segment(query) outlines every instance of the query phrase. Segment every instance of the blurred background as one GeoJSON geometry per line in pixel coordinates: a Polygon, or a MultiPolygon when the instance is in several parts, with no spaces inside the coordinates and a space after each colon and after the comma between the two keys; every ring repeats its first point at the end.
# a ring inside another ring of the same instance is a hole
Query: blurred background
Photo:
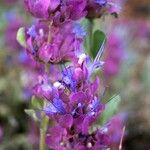
{"type": "MultiPolygon", "coordinates": [[[[122,102],[119,109],[120,112],[127,112],[128,116],[126,127],[126,131],[123,146],[125,150],[146,150],[150,149],[150,103],[150,0],[127,0],[122,2],[122,12],[117,17],[116,15],[103,17],[95,21],[95,26],[106,33],[107,37],[108,37],[103,58],[105,60],[105,64],[102,75],[103,83],[107,85],[106,92],[106,98],[109,98],[115,94],[121,94],[122,102]]],[[[1,0],[0,3],[0,75],[0,150],[34,150],[38,149],[39,131],[37,124],[25,114],[24,109],[30,108],[31,90],[32,84],[38,68],[31,66],[28,63],[26,53],[16,40],[16,34],[18,29],[23,26],[27,27],[35,21],[25,10],[23,6],[23,2],[19,0],[1,0]]]]}

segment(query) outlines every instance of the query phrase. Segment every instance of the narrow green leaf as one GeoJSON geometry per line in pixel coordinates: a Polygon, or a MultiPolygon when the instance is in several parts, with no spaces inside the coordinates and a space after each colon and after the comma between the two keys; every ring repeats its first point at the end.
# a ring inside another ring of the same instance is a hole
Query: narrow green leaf
{"type": "Polygon", "coordinates": [[[93,46],[92,50],[91,54],[92,52],[92,57],[95,58],[103,42],[106,38],[106,35],[104,34],[105,33],[99,30],[97,30],[94,32],[93,39],[93,46]]]}
{"type": "Polygon", "coordinates": [[[31,105],[32,103],[32,108],[41,109],[43,106],[43,101],[39,99],[38,99],[34,96],[32,96],[31,105]]]}
{"type": "Polygon", "coordinates": [[[24,110],[26,114],[30,116],[30,117],[36,121],[38,121],[39,120],[36,114],[36,111],[32,109],[26,109],[24,110]]]}
{"type": "Polygon", "coordinates": [[[110,100],[106,105],[105,109],[101,116],[100,120],[100,124],[103,125],[108,121],[109,121],[109,120],[116,112],[118,108],[119,104],[121,100],[120,96],[118,94],[117,96],[113,96],[110,100]]]}
{"type": "Polygon", "coordinates": [[[16,38],[20,45],[24,47],[26,46],[25,41],[25,29],[26,28],[23,27],[19,28],[19,29],[17,33],[17,37],[16,38]]]}

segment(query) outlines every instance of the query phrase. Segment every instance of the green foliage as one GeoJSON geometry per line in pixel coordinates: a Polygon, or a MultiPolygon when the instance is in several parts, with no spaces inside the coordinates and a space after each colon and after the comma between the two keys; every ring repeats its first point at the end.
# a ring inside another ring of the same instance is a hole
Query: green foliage
{"type": "Polygon", "coordinates": [[[17,37],[16,38],[20,45],[24,47],[26,46],[25,41],[25,29],[26,28],[23,27],[19,28],[19,29],[17,33],[17,37]]]}
{"type": "Polygon", "coordinates": [[[32,96],[32,98],[31,102],[32,108],[41,109],[43,106],[43,101],[39,99],[38,99],[34,96],[32,96]]]}
{"type": "Polygon", "coordinates": [[[93,35],[93,44],[91,52],[93,58],[95,58],[100,48],[103,43],[103,42],[106,38],[106,35],[104,34],[105,33],[99,30],[96,30],[93,35]]]}
{"type": "Polygon", "coordinates": [[[14,137],[8,140],[9,141],[4,141],[0,143],[0,150],[32,150],[32,145],[31,147],[29,143],[28,145],[29,141],[28,136],[20,134],[14,136],[12,136],[14,137]]]}
{"type": "Polygon", "coordinates": [[[115,97],[114,95],[106,105],[105,109],[101,116],[100,120],[100,124],[103,125],[115,114],[118,108],[119,104],[121,100],[120,96],[119,95],[115,95],[115,97]]]}
{"type": "Polygon", "coordinates": [[[39,119],[35,110],[31,109],[26,109],[24,110],[26,114],[30,116],[34,121],[39,121],[39,119]]]}
{"type": "Polygon", "coordinates": [[[33,120],[38,121],[40,121],[41,116],[41,112],[39,111],[43,108],[43,104],[44,105],[42,100],[38,99],[34,96],[32,96],[30,108],[33,108],[31,109],[25,109],[25,113],[30,116],[33,120]]]}

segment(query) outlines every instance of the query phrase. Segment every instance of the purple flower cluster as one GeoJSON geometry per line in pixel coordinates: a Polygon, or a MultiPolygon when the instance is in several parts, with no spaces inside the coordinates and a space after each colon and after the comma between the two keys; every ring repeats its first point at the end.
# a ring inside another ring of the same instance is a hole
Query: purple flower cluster
{"type": "Polygon", "coordinates": [[[25,5],[28,11],[34,16],[38,18],[47,19],[51,21],[56,25],[60,25],[60,24],[65,22],[69,20],[73,20],[73,21],[81,19],[83,17],[100,17],[104,14],[109,13],[116,13],[119,11],[119,7],[112,1],[114,0],[33,0],[35,1],[29,0],[25,0],[25,5]]]}
{"type": "Polygon", "coordinates": [[[71,61],[77,54],[81,49],[81,44],[83,40],[84,32],[81,34],[79,33],[79,29],[76,27],[77,25],[71,22],[67,22],[64,24],[58,27],[54,26],[52,26],[49,28],[48,22],[42,22],[40,21],[36,24],[27,29],[26,36],[26,42],[27,48],[26,46],[27,51],[30,56],[31,57],[39,61],[46,63],[59,63],[63,61],[71,61]]]}
{"type": "Polygon", "coordinates": [[[60,25],[60,24],[65,22],[68,20],[77,20],[85,16],[87,12],[86,13],[86,9],[85,11],[87,1],[85,0],[50,0],[35,0],[33,1],[29,0],[25,0],[25,5],[28,11],[34,16],[38,18],[47,19],[48,19],[54,22],[55,25],[60,25]]]}
{"type": "Polygon", "coordinates": [[[105,15],[109,13],[110,14],[115,14],[119,13],[120,9],[121,8],[117,5],[115,4],[117,3],[113,2],[113,0],[88,0],[86,9],[88,13],[87,12],[87,17],[90,18],[96,18],[94,17],[98,18],[102,16],[103,15],[105,15]]]}
{"type": "Polygon", "coordinates": [[[24,0],[25,5],[28,11],[34,16],[41,19],[38,22],[27,29],[26,36],[27,53],[33,58],[37,61],[37,60],[44,63],[58,63],[66,61],[72,61],[78,54],[81,49],[83,38],[85,34],[82,30],[80,26],[74,23],[75,21],[80,19],[84,17],[92,18],[99,17],[103,15],[107,12],[111,13],[118,12],[117,5],[111,1],[103,0],[61,0],[63,1],[57,0],[33,0],[35,1],[28,0],[24,0]]]}
{"type": "Polygon", "coordinates": [[[58,150],[68,150],[72,149],[77,150],[75,149],[88,150],[105,150],[108,148],[110,148],[112,143],[117,143],[120,139],[121,135],[120,135],[122,128],[122,122],[118,119],[114,118],[107,124],[101,128],[99,127],[94,129],[92,126],[98,119],[101,114],[105,109],[105,105],[101,102],[101,98],[99,94],[100,81],[98,77],[94,80],[91,79],[91,70],[87,63],[86,64],[86,59],[81,61],[82,57],[79,57],[77,62],[70,66],[66,67],[64,66],[60,73],[58,73],[53,81],[51,79],[47,74],[39,76],[39,82],[34,86],[33,90],[35,95],[40,98],[45,100],[48,104],[42,110],[53,122],[53,126],[49,127],[46,138],[46,142],[50,149],[58,150]],[[118,126],[117,131],[115,126],[118,126]]]}
{"type": "MultiPolygon", "coordinates": [[[[113,126],[114,124],[112,120],[103,127],[98,126],[94,128],[93,124],[98,120],[105,108],[105,106],[101,101],[101,96],[99,95],[100,87],[100,80],[98,76],[94,79],[92,75],[95,69],[100,69],[104,64],[97,59],[93,62],[87,55],[83,53],[83,44],[85,33],[79,23],[74,22],[84,17],[100,17],[101,10],[111,6],[109,1],[101,0],[28,0],[24,0],[26,8],[31,14],[39,19],[36,23],[26,30],[25,36],[26,48],[27,53],[32,60],[50,67],[46,71],[41,73],[38,78],[38,83],[33,88],[33,92],[36,97],[43,99],[46,104],[41,110],[54,123],[48,128],[46,136],[46,142],[49,148],[55,150],[106,150],[110,148],[114,139],[114,135],[115,131],[113,126]],[[94,16],[92,16],[90,11],[94,11],[94,16]]],[[[118,132],[122,127],[122,123],[118,124],[118,132]]],[[[120,134],[117,138],[117,143],[120,139],[120,134]]]]}

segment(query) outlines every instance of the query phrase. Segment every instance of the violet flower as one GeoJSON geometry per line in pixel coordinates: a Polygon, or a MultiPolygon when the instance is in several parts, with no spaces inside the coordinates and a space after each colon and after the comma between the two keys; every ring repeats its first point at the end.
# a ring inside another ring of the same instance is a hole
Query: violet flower
{"type": "Polygon", "coordinates": [[[77,30],[72,30],[77,26],[74,26],[74,24],[70,22],[66,23],[63,25],[59,27],[54,27],[53,25],[48,33],[48,26],[46,23],[39,22],[35,25],[37,26],[33,26],[27,30],[26,39],[27,51],[30,56],[36,60],[46,63],[59,63],[63,61],[67,61],[75,59],[76,55],[77,52],[81,50],[81,44],[83,40],[83,36],[82,35],[78,35],[77,30]],[[50,34],[50,38],[48,34],[49,32],[50,34]]]}
{"type": "MultiPolygon", "coordinates": [[[[34,61],[45,65],[46,66],[50,64],[51,68],[37,75],[38,79],[36,84],[33,88],[33,92],[35,96],[43,100],[44,100],[44,106],[39,110],[43,113],[53,122],[47,131],[45,139],[47,144],[50,149],[57,150],[104,150],[111,149],[111,144],[121,139],[119,134],[117,134],[117,139],[114,135],[114,125],[117,123],[118,131],[121,132],[122,124],[118,123],[115,119],[109,121],[102,127],[93,128],[93,124],[97,121],[104,110],[106,105],[101,102],[101,97],[99,93],[100,87],[100,81],[99,77],[93,78],[93,72],[97,69],[101,69],[104,63],[99,60],[103,51],[104,42],[94,61],[91,61],[89,57],[81,51],[85,34],[84,30],[75,22],[85,17],[92,18],[100,17],[107,13],[115,13],[118,11],[116,5],[110,0],[43,0],[24,0],[27,9],[34,17],[41,19],[36,23],[26,30],[26,50],[29,57],[34,61]]],[[[45,128],[43,128],[41,135],[45,134],[45,128]]],[[[119,55],[116,54],[115,57],[119,55]]]]}
{"type": "Polygon", "coordinates": [[[118,4],[112,0],[86,0],[88,1],[87,4],[86,10],[88,11],[87,17],[90,18],[98,18],[104,15],[109,14],[114,14],[114,13],[118,14],[120,10],[119,3],[118,4]]]}
{"type": "MultiPolygon", "coordinates": [[[[45,75],[39,78],[39,82],[33,89],[36,96],[41,98],[47,101],[47,105],[42,110],[49,118],[53,120],[54,125],[49,128],[47,132],[46,141],[47,145],[52,149],[62,149],[67,150],[74,149],[82,149],[97,150],[95,149],[105,150],[111,147],[112,142],[119,142],[120,138],[120,133],[122,130],[122,124],[117,123],[118,127],[115,135],[113,131],[114,127],[113,126],[117,120],[111,121],[102,128],[99,127],[95,130],[91,132],[91,128],[92,124],[96,122],[100,115],[104,111],[105,105],[100,101],[99,92],[99,84],[100,86],[99,78],[93,81],[91,78],[92,74],[90,73],[91,69],[86,67],[88,66],[85,55],[81,54],[78,58],[77,62],[73,65],[65,66],[65,64],[62,68],[62,72],[60,72],[61,76],[57,76],[59,77],[54,79],[56,80],[51,81],[49,76],[45,75]],[[118,136],[115,138],[116,134],[118,136]]],[[[93,64],[89,66],[94,66],[93,64]]]]}
{"type": "Polygon", "coordinates": [[[110,14],[117,13],[120,11],[120,7],[112,0],[61,0],[63,1],[57,0],[44,0],[44,2],[41,0],[37,0],[33,1],[29,0],[24,0],[25,5],[28,11],[34,16],[41,19],[46,19],[54,23],[54,25],[58,26],[61,25],[61,24],[71,20],[74,21],[78,20],[86,16],[86,17],[91,18],[100,17],[105,14],[109,13],[110,14]]]}
{"type": "Polygon", "coordinates": [[[61,0],[63,1],[59,0],[33,0],[35,1],[28,0],[24,0],[25,5],[28,11],[34,16],[38,18],[44,19],[48,19],[53,22],[54,22],[55,25],[60,25],[60,24],[65,22],[69,20],[77,20],[85,16],[86,14],[85,8],[86,6],[86,0],[61,0]]]}
{"type": "Polygon", "coordinates": [[[85,9],[86,5],[86,0],[64,0],[62,1],[61,2],[59,8],[55,13],[54,16],[51,16],[53,21],[55,25],[59,25],[67,21],[72,20],[78,20],[84,17],[84,15],[85,17],[87,13],[85,9]]]}
{"type": "MultiPolygon", "coordinates": [[[[104,108],[104,104],[101,103],[98,95],[99,81],[98,77],[95,81],[88,79],[88,75],[90,70],[86,67],[85,59],[82,64],[78,63],[73,66],[64,67],[62,71],[62,78],[54,83],[50,83],[47,76],[43,76],[41,83],[36,85],[36,91],[34,87],[34,89],[36,96],[45,98],[44,99],[48,102],[47,106],[42,109],[48,117],[53,119],[55,125],[48,130],[46,141],[50,148],[55,149],[74,149],[78,147],[82,147],[86,148],[88,144],[86,139],[90,140],[95,140],[90,138],[93,136],[89,134],[89,130],[91,126],[97,119],[100,114],[104,108]],[[59,133],[57,132],[59,127],[59,133]]],[[[95,143],[92,147],[96,147],[95,143]]],[[[78,62],[80,62],[80,56],[78,62]]]]}
{"type": "Polygon", "coordinates": [[[33,94],[32,92],[32,88],[35,84],[36,80],[37,81],[39,73],[44,73],[44,65],[39,63],[40,62],[37,62],[33,59],[28,56],[24,50],[22,50],[18,55],[18,60],[21,65],[21,66],[23,69],[21,73],[21,79],[22,83],[21,81],[22,87],[22,96],[23,100],[30,100],[33,94]]]}
{"type": "Polygon", "coordinates": [[[40,18],[47,18],[48,16],[48,11],[50,3],[50,0],[24,0],[24,3],[28,11],[34,16],[40,18]]]}

